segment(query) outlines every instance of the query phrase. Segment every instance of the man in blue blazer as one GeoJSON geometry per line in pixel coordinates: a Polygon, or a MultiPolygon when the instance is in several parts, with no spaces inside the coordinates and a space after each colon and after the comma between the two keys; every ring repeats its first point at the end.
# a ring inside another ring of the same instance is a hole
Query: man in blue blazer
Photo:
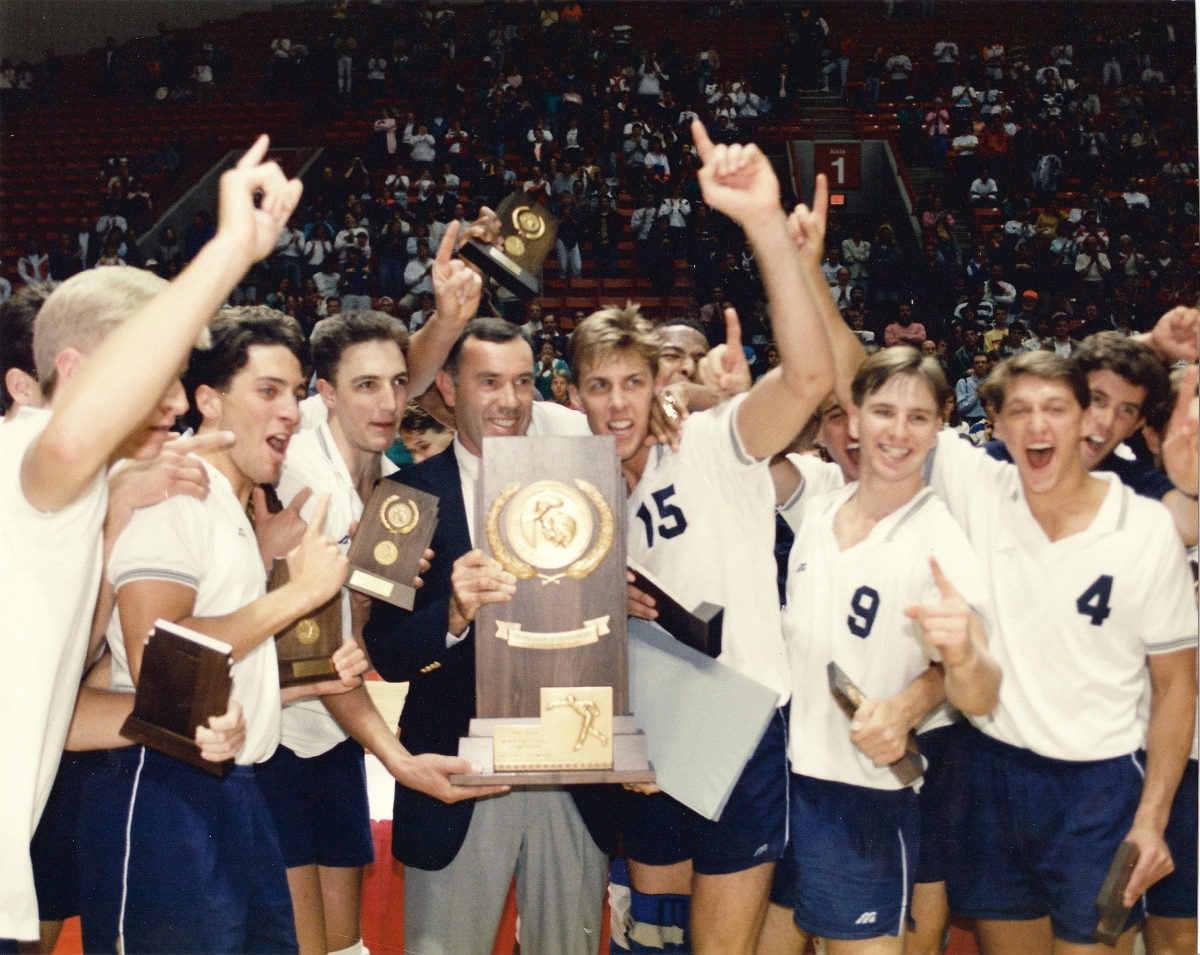
{"type": "MultiPolygon", "coordinates": [[[[583,414],[533,400],[534,362],[530,344],[516,327],[498,318],[472,319],[451,351],[436,384],[447,405],[455,410],[458,428],[455,440],[444,452],[395,475],[401,482],[440,497],[439,523],[431,545],[435,556],[411,613],[377,601],[363,635],[377,670],[388,681],[411,681],[400,724],[401,738],[410,752],[454,754],[475,713],[474,615],[480,604],[505,600],[515,589],[515,579],[473,546],[475,497],[484,437],[531,434],[591,434],[583,414]]],[[[528,955],[593,955],[598,947],[609,850],[614,837],[616,796],[611,787],[533,788],[450,804],[397,785],[393,819],[393,855],[405,864],[405,949],[427,955],[487,955],[491,952],[512,877],[516,874],[522,949],[528,955]]]]}

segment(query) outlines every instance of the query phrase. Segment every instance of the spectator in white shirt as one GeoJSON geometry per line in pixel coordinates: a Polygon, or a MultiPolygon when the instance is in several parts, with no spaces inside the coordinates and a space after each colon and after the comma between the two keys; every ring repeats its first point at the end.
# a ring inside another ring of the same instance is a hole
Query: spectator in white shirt
{"type": "Polygon", "coordinates": [[[46,283],[50,280],[49,263],[49,258],[45,243],[43,243],[36,248],[25,253],[18,262],[18,272],[23,283],[29,285],[46,283]]]}
{"type": "Polygon", "coordinates": [[[970,201],[973,206],[994,207],[999,205],[999,191],[997,182],[991,175],[988,167],[982,167],[978,178],[970,186],[970,201]]]}
{"type": "Polygon", "coordinates": [[[1150,200],[1147,195],[1140,191],[1136,178],[1129,178],[1125,192],[1121,196],[1130,212],[1139,207],[1148,212],[1150,208],[1150,200]]]}
{"type": "Polygon", "coordinates": [[[959,49],[953,41],[943,40],[936,43],[933,50],[933,54],[936,64],[938,87],[944,90],[950,87],[954,80],[956,66],[959,55],[959,49]]]}
{"type": "Polygon", "coordinates": [[[419,124],[416,134],[404,136],[405,143],[410,146],[410,159],[415,164],[425,164],[432,163],[436,157],[436,140],[428,131],[427,125],[419,124]]]}
{"type": "Polygon", "coordinates": [[[890,83],[889,94],[893,100],[902,101],[909,91],[909,80],[914,67],[909,57],[901,53],[896,53],[887,60],[884,67],[889,77],[890,83]]]}
{"type": "Polygon", "coordinates": [[[837,274],[842,267],[841,260],[841,248],[837,245],[832,245],[827,251],[826,259],[821,266],[822,272],[827,282],[831,287],[838,284],[837,274]]]}
{"type": "Polygon", "coordinates": [[[851,291],[852,291],[850,270],[844,266],[837,268],[836,279],[836,284],[830,287],[830,292],[833,302],[840,312],[844,313],[851,303],[851,291]]]}
{"type": "Polygon", "coordinates": [[[853,282],[858,283],[864,282],[868,277],[866,266],[871,250],[871,243],[862,237],[862,228],[857,226],[852,229],[850,238],[843,240],[841,251],[842,262],[850,271],[853,282]]]}

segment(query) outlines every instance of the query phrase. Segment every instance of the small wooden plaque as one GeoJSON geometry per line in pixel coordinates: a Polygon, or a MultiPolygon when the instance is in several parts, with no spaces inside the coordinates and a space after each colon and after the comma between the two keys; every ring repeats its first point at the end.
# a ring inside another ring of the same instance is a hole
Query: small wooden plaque
{"type": "Polygon", "coordinates": [[[227,713],[232,686],[232,649],[229,645],[167,621],[158,620],[145,645],[133,711],[121,728],[121,735],[137,744],[143,745],[222,778],[232,764],[232,760],[219,763],[204,760],[194,739],[197,727],[207,724],[209,718],[227,713]]]}
{"type": "Polygon", "coordinates": [[[634,586],[655,600],[655,608],[658,613],[655,622],[679,641],[713,659],[720,657],[722,647],[723,607],[704,601],[690,612],[682,605],[645,569],[631,564],[630,569],[635,577],[634,586]]]}
{"type": "MultiPolygon", "coordinates": [[[[836,663],[831,661],[828,665],[827,672],[831,694],[848,718],[853,719],[855,713],[866,697],[840,668],[836,663]]],[[[908,786],[924,774],[924,763],[914,732],[910,730],[907,739],[905,755],[889,767],[901,785],[908,786]]]]}
{"type": "MultiPolygon", "coordinates": [[[[342,597],[341,592],[312,614],[297,620],[275,637],[281,687],[311,682],[337,676],[331,658],[342,644],[343,634],[342,597]]],[[[276,559],[268,579],[268,590],[273,591],[286,584],[290,578],[286,559],[276,559]]]]}
{"type": "Polygon", "coordinates": [[[1124,904],[1123,897],[1140,856],[1140,850],[1134,842],[1124,841],[1119,846],[1097,896],[1096,903],[1098,922],[1094,934],[1095,941],[1114,947],[1125,930],[1131,907],[1124,904]]]}
{"type": "Polygon", "coordinates": [[[502,201],[496,211],[500,221],[503,250],[473,239],[460,246],[460,255],[519,298],[528,299],[539,294],[540,286],[536,276],[549,252],[555,245],[558,221],[544,206],[531,201],[523,192],[514,192],[502,201]]]}
{"type": "Polygon", "coordinates": [[[348,553],[350,568],[345,587],[411,611],[415,600],[414,578],[420,574],[419,560],[431,541],[437,525],[438,498],[385,477],[377,485],[366,505],[348,553]]]}

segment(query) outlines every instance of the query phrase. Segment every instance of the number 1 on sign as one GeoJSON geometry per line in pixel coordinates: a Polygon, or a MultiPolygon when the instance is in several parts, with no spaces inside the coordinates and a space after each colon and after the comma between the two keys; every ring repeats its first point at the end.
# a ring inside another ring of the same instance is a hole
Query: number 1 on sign
{"type": "Polygon", "coordinates": [[[830,161],[830,166],[836,168],[837,174],[836,185],[843,185],[845,182],[845,157],[841,156],[836,159],[830,161]]]}

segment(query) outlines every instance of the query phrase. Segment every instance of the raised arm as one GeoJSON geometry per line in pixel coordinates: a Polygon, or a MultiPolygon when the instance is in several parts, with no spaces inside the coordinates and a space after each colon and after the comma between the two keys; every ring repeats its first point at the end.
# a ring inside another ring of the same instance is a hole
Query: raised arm
{"type": "Polygon", "coordinates": [[[713,145],[700,121],[693,121],[692,132],[703,165],[698,175],[706,203],[737,221],[745,231],[760,266],[771,309],[781,365],[758,382],[737,411],[737,429],[747,453],[763,460],[786,447],[797,435],[833,386],[833,359],[828,337],[801,274],[799,257],[780,203],[779,184],[768,159],[755,145],[713,145]]]}
{"type": "Polygon", "coordinates": [[[414,396],[422,394],[429,388],[466,323],[477,315],[482,289],[482,280],[477,272],[460,259],[453,257],[460,227],[456,219],[449,224],[438,248],[431,275],[435,298],[435,312],[412,338],[408,349],[409,393],[414,396]]]}
{"type": "Polygon", "coordinates": [[[851,384],[858,368],[867,356],[860,340],[847,325],[828,292],[828,286],[820,266],[824,254],[825,236],[829,198],[827,179],[824,174],[819,174],[816,178],[812,209],[798,203],[788,220],[789,229],[799,251],[802,273],[809,295],[821,318],[832,351],[834,372],[834,391],[842,408],[849,408],[852,402],[851,384]]]}
{"type": "MultiPolygon", "coordinates": [[[[172,379],[178,375],[198,335],[252,264],[272,253],[279,235],[299,200],[303,185],[297,180],[288,181],[275,163],[263,163],[269,140],[263,135],[234,168],[221,175],[218,232],[179,276],[111,334],[69,380],[54,402],[53,416],[45,431],[28,449],[21,470],[22,490],[30,504],[43,511],[58,511],[72,503],[108,463],[124,439],[151,412],[172,379]]],[[[77,351],[65,349],[56,360],[57,370],[69,373],[83,360],[77,351]]]]}

